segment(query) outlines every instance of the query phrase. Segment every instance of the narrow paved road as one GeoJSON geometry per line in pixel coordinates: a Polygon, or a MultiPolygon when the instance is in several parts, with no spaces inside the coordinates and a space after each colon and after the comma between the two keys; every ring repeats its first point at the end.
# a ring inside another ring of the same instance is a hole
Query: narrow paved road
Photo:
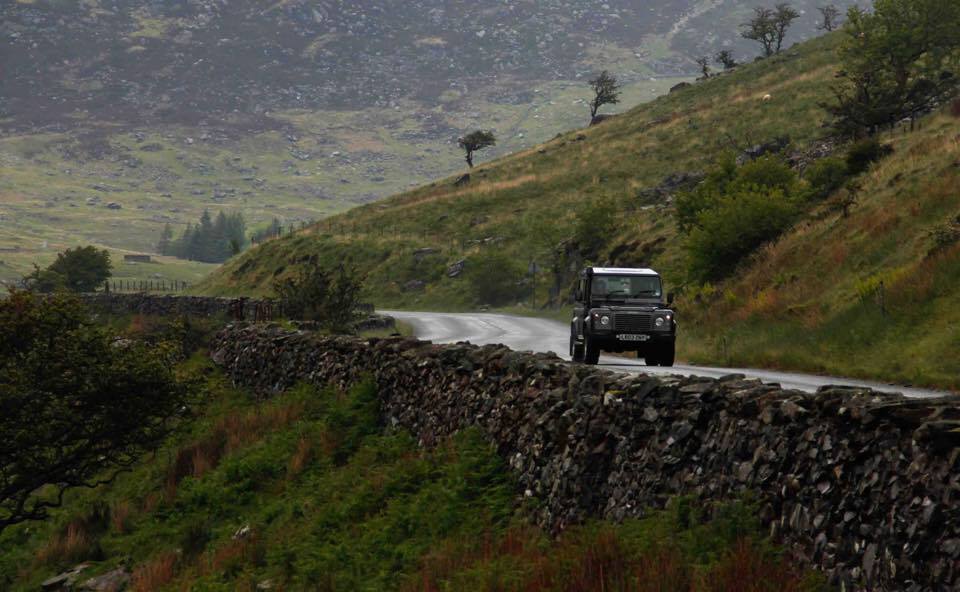
{"type": "MultiPolygon", "coordinates": [[[[546,319],[487,313],[443,313],[396,311],[380,311],[412,326],[417,337],[437,343],[451,343],[465,341],[478,345],[491,344],[502,344],[518,351],[553,352],[568,360],[569,328],[562,323],[546,319]]],[[[600,366],[611,370],[631,373],[695,375],[715,378],[729,374],[736,373],[758,378],[767,383],[778,383],[784,388],[815,392],[819,386],[830,385],[861,386],[883,391],[899,392],[912,397],[947,396],[951,393],[858,380],[768,370],[677,365],[671,368],[647,367],[639,360],[608,356],[602,356],[600,366]]]]}

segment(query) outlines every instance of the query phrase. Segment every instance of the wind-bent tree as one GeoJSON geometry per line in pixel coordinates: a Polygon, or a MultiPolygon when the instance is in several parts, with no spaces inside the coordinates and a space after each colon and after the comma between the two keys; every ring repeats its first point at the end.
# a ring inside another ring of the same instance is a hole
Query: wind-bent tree
{"type": "Polygon", "coordinates": [[[495,136],[492,131],[478,130],[458,139],[458,144],[465,152],[465,160],[470,168],[474,167],[473,156],[475,152],[497,145],[495,136]]]}
{"type": "Polygon", "coordinates": [[[801,14],[788,3],[781,3],[776,6],[774,13],[774,26],[776,37],[775,53],[780,53],[788,30],[794,20],[798,19],[801,14]]]}
{"type": "Polygon", "coordinates": [[[96,325],[79,302],[64,294],[41,298],[29,292],[15,291],[0,301],[0,531],[13,524],[47,518],[50,509],[61,505],[66,490],[83,487],[90,488],[108,482],[167,437],[187,400],[187,390],[176,380],[171,362],[176,353],[165,346],[126,343],[119,345],[104,327],[96,325]]]}
{"type": "Polygon", "coordinates": [[[756,7],[754,10],[754,17],[742,25],[741,36],[746,39],[756,41],[761,44],[765,56],[769,57],[773,55],[777,37],[777,29],[775,21],[775,13],[773,9],[762,7],[756,7]]]}
{"type": "Polygon", "coordinates": [[[594,78],[588,81],[591,87],[594,95],[589,104],[591,109],[591,120],[595,120],[599,109],[604,105],[611,105],[619,103],[619,99],[621,86],[616,77],[605,70],[594,78]]]}
{"type": "Polygon", "coordinates": [[[697,57],[696,62],[700,69],[704,79],[709,78],[711,74],[710,71],[710,58],[706,56],[702,56],[698,58],[697,57]]]}
{"type": "Polygon", "coordinates": [[[726,70],[730,70],[737,67],[738,64],[730,50],[722,50],[716,54],[714,60],[726,70]]]}
{"type": "Polygon", "coordinates": [[[794,20],[801,15],[789,3],[780,3],[773,9],[758,6],[754,10],[754,17],[742,26],[741,37],[759,42],[763,46],[764,56],[769,57],[780,52],[788,30],[794,20]]]}
{"type": "Polygon", "coordinates": [[[838,28],[839,24],[840,10],[835,5],[831,4],[826,6],[818,7],[819,12],[821,13],[822,21],[818,26],[818,29],[830,32],[838,28]]]}
{"type": "Polygon", "coordinates": [[[833,88],[834,102],[823,105],[833,116],[833,127],[841,136],[852,137],[874,134],[884,127],[908,117],[914,117],[929,110],[957,91],[960,65],[960,4],[953,0],[876,0],[872,13],[855,7],[850,10],[844,30],[846,39],[841,49],[842,70],[838,74],[839,82],[833,88]]]}

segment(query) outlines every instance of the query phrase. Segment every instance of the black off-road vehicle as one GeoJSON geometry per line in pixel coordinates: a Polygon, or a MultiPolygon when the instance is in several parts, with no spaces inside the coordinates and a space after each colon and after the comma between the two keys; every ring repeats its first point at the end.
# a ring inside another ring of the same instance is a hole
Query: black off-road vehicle
{"type": "Polygon", "coordinates": [[[617,268],[591,268],[582,270],[576,289],[576,302],[571,323],[570,354],[574,361],[597,364],[601,351],[614,352],[637,352],[637,358],[643,358],[648,366],[673,366],[675,357],[676,314],[670,307],[673,301],[672,293],[664,298],[662,282],[659,273],[649,269],[617,268]]]}

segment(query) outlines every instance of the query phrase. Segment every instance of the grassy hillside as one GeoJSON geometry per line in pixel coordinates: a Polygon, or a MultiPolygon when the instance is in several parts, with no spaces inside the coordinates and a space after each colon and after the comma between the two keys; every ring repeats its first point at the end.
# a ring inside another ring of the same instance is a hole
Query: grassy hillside
{"type": "Polygon", "coordinates": [[[556,541],[530,525],[507,466],[478,432],[465,431],[433,450],[422,450],[410,435],[380,425],[377,392],[366,383],[344,392],[301,386],[265,402],[235,388],[201,356],[180,368],[183,378],[197,385],[202,397],[193,423],[112,485],[72,493],[50,521],[13,526],[0,535],[0,589],[35,590],[47,578],[86,562],[80,581],[121,568],[133,577],[129,588],[137,592],[165,590],[472,590],[585,591],[589,590],[792,591],[823,589],[816,578],[788,566],[764,539],[749,503],[731,503],[719,509],[711,521],[703,520],[703,509],[679,499],[670,509],[619,525],[598,522],[572,529],[556,541]]]}
{"type": "Polygon", "coordinates": [[[839,36],[830,35],[802,44],[773,59],[760,61],[660,98],[595,127],[564,134],[541,146],[477,167],[471,183],[457,188],[449,178],[379,203],[366,205],[231,261],[200,286],[205,293],[268,293],[273,279],[313,254],[325,262],[348,261],[368,275],[370,298],[378,304],[411,308],[468,309],[484,304],[536,303],[538,310],[562,300],[570,287],[571,270],[587,262],[656,267],[682,293],[682,357],[704,363],[741,363],[866,376],[956,388],[957,366],[948,352],[956,350],[958,335],[949,323],[957,301],[955,252],[949,244],[932,257],[933,232],[952,237],[948,222],[957,216],[957,138],[960,120],[947,113],[929,116],[916,131],[900,130],[883,137],[895,153],[862,176],[862,193],[846,218],[833,208],[837,195],[810,211],[792,231],[745,265],[727,283],[703,286],[689,279],[682,237],[678,233],[671,202],[648,191],[670,175],[708,170],[723,154],[788,135],[792,142],[786,153],[802,158],[821,149],[825,115],[818,103],[829,99],[839,36]],[[886,277],[886,316],[871,320],[873,299],[860,295],[886,277]],[[598,245],[588,245],[590,225],[609,228],[598,245]],[[492,302],[489,277],[508,278],[497,288],[504,298],[492,302]],[[529,267],[532,260],[541,266],[535,297],[529,267]],[[447,267],[464,259],[464,273],[450,278],[447,267]]]}
{"type": "Polygon", "coordinates": [[[471,184],[457,188],[449,178],[384,201],[359,207],[289,238],[272,243],[231,262],[205,282],[203,289],[214,294],[241,291],[267,292],[277,271],[301,256],[315,253],[332,262],[343,258],[362,266],[377,287],[370,291],[378,302],[414,306],[469,306],[476,303],[462,279],[441,277],[446,264],[462,258],[494,252],[506,254],[526,268],[530,259],[545,263],[560,240],[574,236],[577,216],[596,202],[611,201],[622,224],[622,237],[611,237],[611,245],[622,239],[641,243],[619,255],[622,263],[647,261],[655,264],[675,283],[682,279],[678,251],[670,244],[676,232],[668,205],[644,200],[639,194],[674,173],[704,170],[733,145],[747,146],[787,134],[801,147],[818,137],[823,116],[816,103],[828,97],[824,82],[833,77],[836,36],[810,41],[778,57],[746,66],[732,73],[659,98],[597,126],[560,135],[546,144],[476,167],[471,184]],[[404,292],[404,282],[420,279],[428,283],[424,293],[404,292]],[[414,258],[411,251],[430,246],[440,253],[414,258]]]}

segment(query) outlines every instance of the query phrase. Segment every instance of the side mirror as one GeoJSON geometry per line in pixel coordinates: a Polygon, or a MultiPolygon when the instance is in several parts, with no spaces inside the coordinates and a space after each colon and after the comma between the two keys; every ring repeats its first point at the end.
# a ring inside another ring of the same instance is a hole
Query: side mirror
{"type": "Polygon", "coordinates": [[[674,301],[675,297],[675,295],[672,291],[667,294],[667,303],[668,305],[672,305],[674,301]]]}

